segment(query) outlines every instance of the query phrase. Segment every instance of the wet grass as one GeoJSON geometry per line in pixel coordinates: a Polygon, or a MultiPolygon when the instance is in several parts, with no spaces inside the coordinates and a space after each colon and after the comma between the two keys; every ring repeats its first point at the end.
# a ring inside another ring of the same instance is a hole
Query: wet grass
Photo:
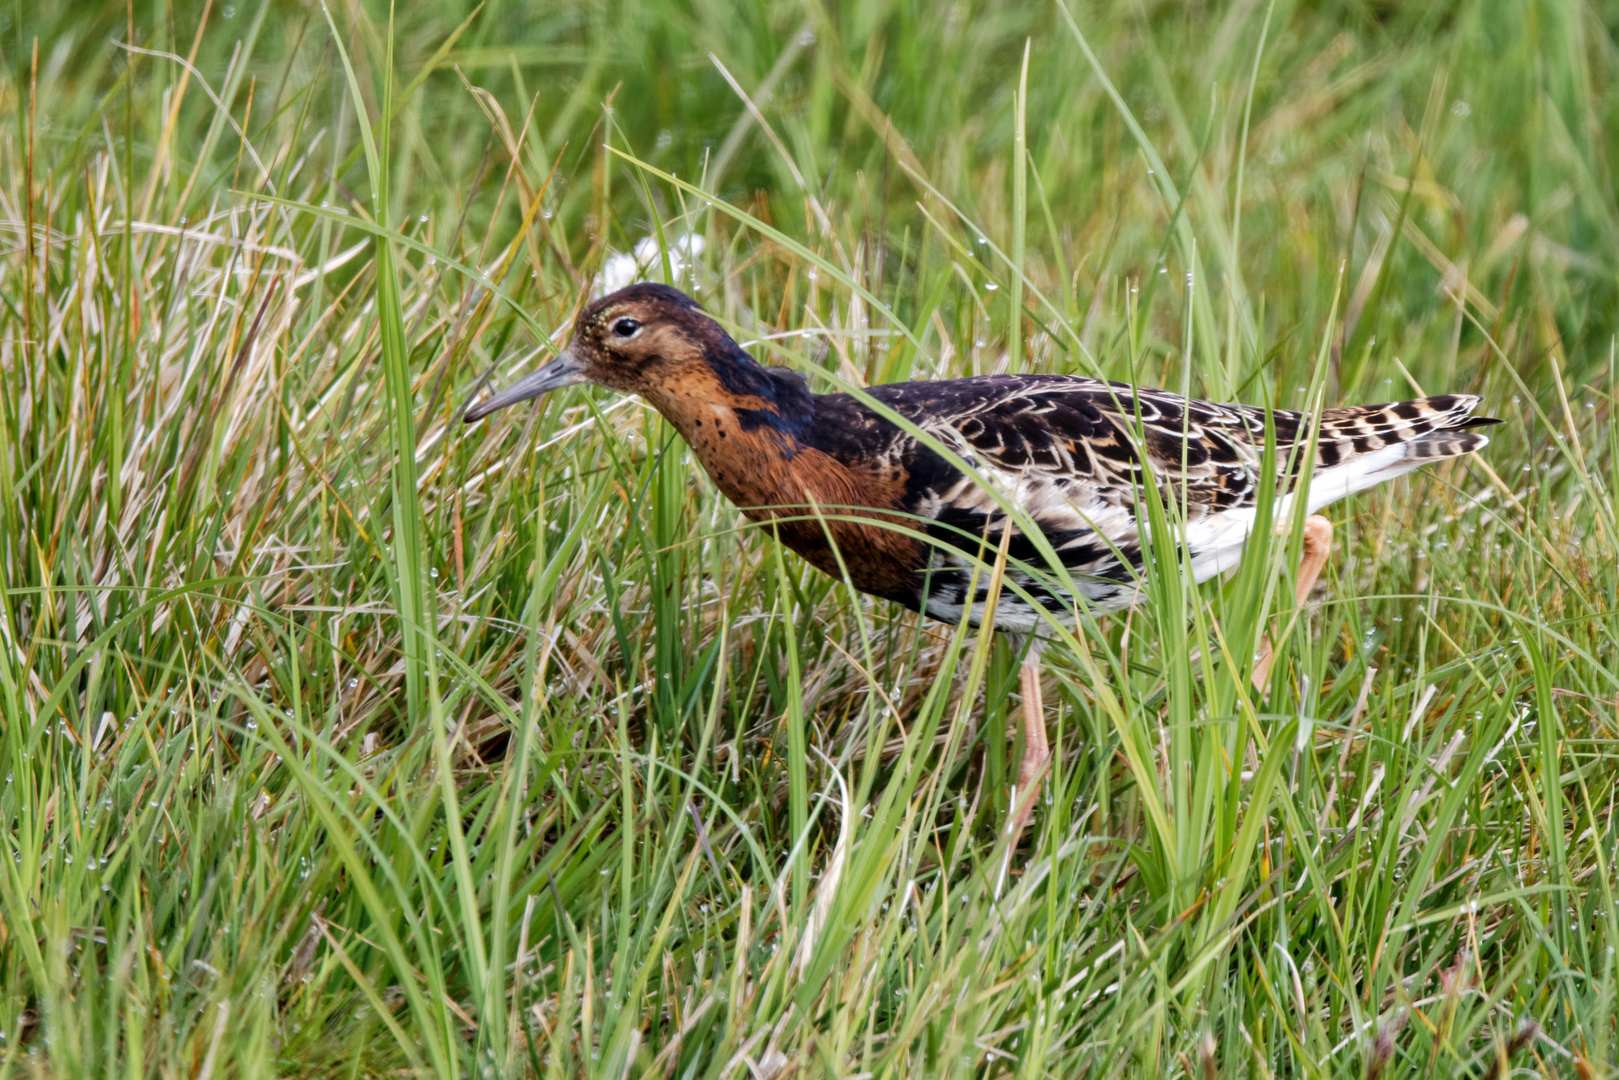
{"type": "Polygon", "coordinates": [[[0,1076],[1110,1076],[1616,1076],[1615,752],[1619,728],[1616,369],[1615,24],[1595,8],[1154,6],[1108,12],[1029,5],[719,5],[437,4],[389,15],[377,6],[16,4],[0,15],[0,774],[0,1076]],[[465,428],[456,412],[484,376],[504,380],[546,354],[603,267],[647,238],[702,237],[696,260],[650,257],[641,273],[687,286],[758,356],[834,386],[1002,370],[1088,372],[1284,408],[1471,391],[1507,422],[1481,457],[1428,470],[1333,507],[1338,549],[1310,606],[1293,610],[1285,570],[1297,529],[1195,592],[1163,573],[1132,616],[1086,621],[1047,651],[1046,699],[1059,756],[1025,835],[1005,829],[1018,756],[1016,656],[991,635],[923,622],[815,572],[751,527],[707,484],[672,429],[638,403],[583,389],[465,428]],[[1268,625],[1282,646],[1268,696],[1250,692],[1247,658],[1268,625]]]}

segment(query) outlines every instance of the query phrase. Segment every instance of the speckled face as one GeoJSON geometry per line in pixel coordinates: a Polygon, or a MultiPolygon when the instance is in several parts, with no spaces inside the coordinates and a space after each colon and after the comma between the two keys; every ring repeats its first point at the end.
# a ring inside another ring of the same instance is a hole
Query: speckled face
{"type": "Polygon", "coordinates": [[[704,353],[706,332],[715,324],[687,297],[660,285],[636,285],[592,303],[580,316],[568,350],[577,361],[584,381],[629,393],[646,394],[706,367],[704,353]]]}
{"type": "Polygon", "coordinates": [[[581,313],[568,346],[551,360],[507,388],[467,408],[463,417],[471,423],[497,410],[562,387],[590,383],[656,400],[662,394],[685,387],[714,384],[714,374],[705,357],[708,350],[730,344],[722,329],[688,296],[668,286],[640,283],[595,301],[581,313]]]}

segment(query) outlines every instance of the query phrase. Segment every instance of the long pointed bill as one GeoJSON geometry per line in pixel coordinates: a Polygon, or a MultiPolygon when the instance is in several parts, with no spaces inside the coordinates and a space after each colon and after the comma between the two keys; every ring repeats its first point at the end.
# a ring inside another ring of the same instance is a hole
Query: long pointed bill
{"type": "Polygon", "coordinates": [[[494,412],[514,404],[540,396],[550,391],[586,381],[583,363],[576,358],[571,345],[550,361],[505,389],[482,401],[468,407],[462,416],[466,423],[475,422],[494,412]]]}

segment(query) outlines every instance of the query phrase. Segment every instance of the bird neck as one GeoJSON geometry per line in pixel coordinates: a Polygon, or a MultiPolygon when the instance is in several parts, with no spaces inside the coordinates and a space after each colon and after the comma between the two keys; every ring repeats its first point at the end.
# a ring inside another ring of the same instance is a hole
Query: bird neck
{"type": "Polygon", "coordinates": [[[914,604],[917,566],[925,559],[919,544],[891,527],[905,523],[891,512],[899,506],[904,484],[896,474],[845,454],[818,428],[817,407],[827,399],[811,392],[800,376],[786,370],[761,367],[733,344],[728,354],[709,349],[703,366],[644,395],[675,427],[721,492],[753,521],[772,522],[780,540],[824,572],[841,577],[846,571],[857,589],[914,604]]]}
{"type": "Polygon", "coordinates": [[[739,444],[762,441],[789,458],[801,447],[800,435],[812,424],[817,396],[809,390],[802,377],[786,369],[768,368],[759,364],[723,333],[672,377],[642,391],[649,403],[665,416],[708,466],[710,453],[724,457],[739,444]]]}
{"type": "Polygon", "coordinates": [[[802,378],[790,371],[760,366],[727,338],[705,350],[700,362],[685,365],[677,375],[642,393],[676,428],[720,490],[754,520],[801,513],[807,504],[844,505],[861,500],[849,483],[828,482],[825,476],[827,456],[815,448],[813,430],[819,396],[811,392],[802,378]]]}

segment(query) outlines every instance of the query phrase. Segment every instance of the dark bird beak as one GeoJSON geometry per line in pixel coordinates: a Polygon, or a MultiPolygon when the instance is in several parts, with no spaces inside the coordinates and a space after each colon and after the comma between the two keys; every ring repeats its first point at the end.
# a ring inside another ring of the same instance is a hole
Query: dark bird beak
{"type": "Polygon", "coordinates": [[[535,398],[552,390],[586,382],[584,364],[575,356],[572,344],[550,361],[505,389],[482,401],[468,407],[463,414],[464,422],[475,422],[496,411],[525,400],[535,398]]]}

